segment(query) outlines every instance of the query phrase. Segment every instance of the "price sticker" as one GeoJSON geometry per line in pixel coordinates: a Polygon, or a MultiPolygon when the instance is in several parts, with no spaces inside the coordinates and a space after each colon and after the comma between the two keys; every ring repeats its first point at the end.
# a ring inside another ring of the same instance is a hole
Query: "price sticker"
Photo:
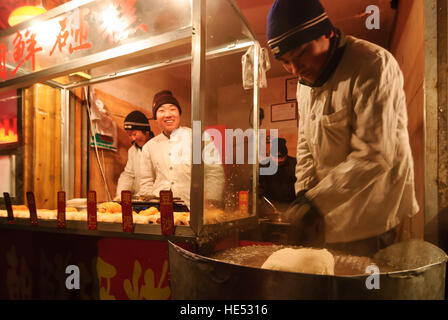
{"type": "Polygon", "coordinates": [[[132,232],[134,231],[133,218],[132,211],[133,213],[132,204],[132,196],[130,191],[122,191],[121,196],[122,215],[122,219],[123,231],[126,232],[132,232]]]}
{"type": "Polygon", "coordinates": [[[12,205],[11,200],[9,194],[10,193],[4,192],[4,198],[7,212],[8,216],[8,223],[10,224],[14,224],[15,222],[14,216],[13,213],[12,205]]]}
{"type": "Polygon", "coordinates": [[[58,228],[65,228],[66,226],[66,193],[63,191],[59,191],[57,194],[57,219],[58,225],[57,223],[58,228]]]}
{"type": "Polygon", "coordinates": [[[249,206],[249,192],[247,191],[240,191],[239,194],[239,209],[240,213],[248,214],[249,206]]]}
{"type": "Polygon", "coordinates": [[[36,205],[34,193],[32,192],[27,192],[26,194],[28,209],[29,207],[30,217],[30,223],[33,227],[34,226],[38,225],[38,221],[36,205]]]}
{"type": "Polygon", "coordinates": [[[87,212],[88,218],[87,216],[88,228],[90,230],[97,230],[97,200],[96,191],[88,191],[87,198],[87,212]]]}
{"type": "Polygon", "coordinates": [[[173,195],[171,190],[166,190],[168,191],[161,190],[159,194],[160,198],[160,209],[161,227],[163,235],[170,235],[174,234],[174,227],[173,204],[173,195]]]}

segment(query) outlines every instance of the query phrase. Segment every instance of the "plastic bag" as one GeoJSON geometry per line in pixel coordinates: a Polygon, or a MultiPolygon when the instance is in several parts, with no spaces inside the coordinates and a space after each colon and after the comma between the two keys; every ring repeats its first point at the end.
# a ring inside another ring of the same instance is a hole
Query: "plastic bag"
{"type": "Polygon", "coordinates": [[[259,62],[258,66],[259,76],[259,81],[258,86],[261,88],[267,88],[267,82],[266,73],[271,67],[268,52],[266,48],[262,48],[258,45],[254,46],[251,46],[242,57],[242,71],[243,89],[249,89],[253,88],[254,84],[254,48],[258,49],[259,62]]]}

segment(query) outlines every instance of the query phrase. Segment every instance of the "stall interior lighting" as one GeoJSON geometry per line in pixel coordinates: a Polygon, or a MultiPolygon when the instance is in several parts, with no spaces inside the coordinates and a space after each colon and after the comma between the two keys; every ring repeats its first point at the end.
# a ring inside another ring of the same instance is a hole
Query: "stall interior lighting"
{"type": "Polygon", "coordinates": [[[101,24],[101,28],[104,34],[108,36],[114,41],[120,41],[126,39],[129,35],[129,31],[127,31],[129,24],[126,17],[122,16],[118,9],[112,4],[108,5],[102,12],[100,16],[101,24]]]}
{"type": "Polygon", "coordinates": [[[23,22],[29,19],[39,15],[47,11],[47,10],[42,7],[36,6],[23,6],[14,10],[10,15],[8,19],[8,23],[11,27],[18,24],[23,22]]]}
{"type": "Polygon", "coordinates": [[[0,123],[0,144],[18,142],[17,127],[17,118],[12,118],[14,119],[3,119],[0,123]]]}

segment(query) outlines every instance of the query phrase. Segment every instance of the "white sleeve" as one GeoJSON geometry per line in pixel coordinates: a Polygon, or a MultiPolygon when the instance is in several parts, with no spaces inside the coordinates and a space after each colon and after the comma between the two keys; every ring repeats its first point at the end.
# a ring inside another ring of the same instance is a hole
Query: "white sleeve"
{"type": "Polygon", "coordinates": [[[133,165],[133,163],[131,147],[128,151],[128,160],[123,172],[121,173],[117,183],[116,197],[121,197],[121,193],[123,190],[127,190],[132,191],[134,181],[135,177],[135,169],[133,165]]]}
{"type": "Polygon", "coordinates": [[[151,158],[149,150],[149,143],[147,143],[143,146],[140,166],[141,170],[140,184],[140,188],[139,192],[136,196],[150,196],[152,193],[154,183],[154,179],[155,175],[154,172],[151,158]]]}

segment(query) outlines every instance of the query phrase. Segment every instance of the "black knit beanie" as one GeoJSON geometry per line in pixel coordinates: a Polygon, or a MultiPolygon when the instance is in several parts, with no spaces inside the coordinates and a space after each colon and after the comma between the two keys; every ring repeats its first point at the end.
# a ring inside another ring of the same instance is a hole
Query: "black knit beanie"
{"type": "Polygon", "coordinates": [[[277,59],[287,52],[295,49],[306,43],[317,39],[321,36],[329,33],[334,28],[319,0],[275,0],[268,15],[267,28],[267,32],[268,44],[275,58],[277,59]]]}
{"type": "Polygon", "coordinates": [[[151,131],[150,125],[148,120],[147,118],[142,112],[138,111],[133,111],[126,116],[124,123],[124,129],[127,130],[140,130],[144,132],[149,131],[151,131]]]}
{"type": "Polygon", "coordinates": [[[157,109],[164,104],[171,104],[176,105],[179,111],[179,114],[181,114],[181,108],[178,101],[173,95],[171,91],[167,90],[162,90],[155,94],[153,100],[153,116],[155,120],[156,118],[157,109]]]}

